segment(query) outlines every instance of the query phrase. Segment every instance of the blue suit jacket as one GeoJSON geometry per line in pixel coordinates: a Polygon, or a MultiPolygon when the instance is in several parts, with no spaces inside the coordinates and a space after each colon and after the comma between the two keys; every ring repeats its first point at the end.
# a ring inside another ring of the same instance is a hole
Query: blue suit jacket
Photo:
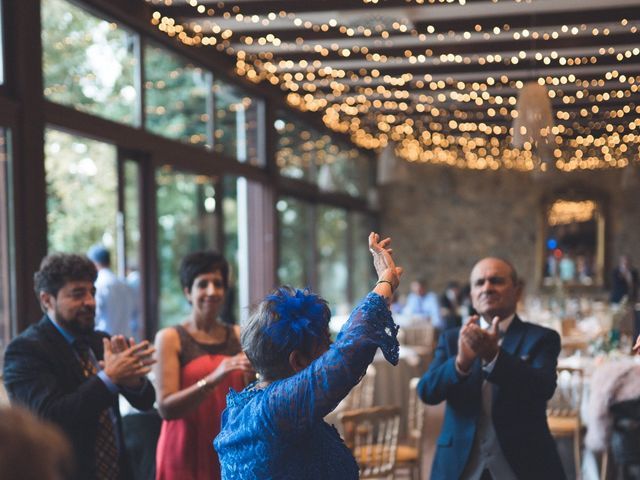
{"type": "Polygon", "coordinates": [[[480,358],[475,361],[470,375],[464,378],[457,373],[455,363],[460,328],[448,330],[441,335],[433,361],[418,385],[418,394],[424,402],[434,405],[446,400],[447,404],[443,427],[437,443],[437,449],[432,468],[432,479],[443,480],[454,480],[460,477],[469,458],[481,408],[481,385],[485,378],[493,384],[492,417],[498,441],[506,459],[519,479],[551,480],[566,479],[554,441],[549,431],[546,420],[546,402],[553,394],[556,387],[556,372],[557,358],[560,351],[560,337],[555,331],[533,324],[523,322],[515,316],[503,340],[498,358],[491,373],[483,372],[480,358]]]}

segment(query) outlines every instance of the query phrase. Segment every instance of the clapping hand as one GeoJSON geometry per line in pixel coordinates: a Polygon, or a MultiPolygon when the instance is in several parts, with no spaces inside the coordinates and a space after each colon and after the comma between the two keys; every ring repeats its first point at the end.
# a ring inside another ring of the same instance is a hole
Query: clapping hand
{"type": "Polygon", "coordinates": [[[487,363],[493,361],[499,350],[499,333],[498,326],[500,320],[498,316],[494,317],[491,325],[488,329],[484,330],[479,326],[479,317],[476,314],[469,319],[468,323],[464,325],[460,331],[458,345],[458,354],[456,358],[456,363],[459,369],[465,372],[469,370],[475,358],[480,357],[487,363]]]}
{"type": "Polygon", "coordinates": [[[100,365],[112,381],[117,384],[129,388],[135,388],[141,385],[143,377],[150,372],[150,368],[156,361],[152,356],[155,351],[154,347],[150,345],[148,341],[144,340],[136,344],[135,339],[131,338],[127,341],[123,335],[115,335],[111,339],[103,338],[104,354],[104,361],[100,362],[100,365]]]}

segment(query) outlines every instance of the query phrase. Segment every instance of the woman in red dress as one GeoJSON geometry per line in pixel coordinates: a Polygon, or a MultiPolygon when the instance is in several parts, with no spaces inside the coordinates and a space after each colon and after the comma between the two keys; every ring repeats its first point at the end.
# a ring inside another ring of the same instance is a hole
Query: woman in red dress
{"type": "Polygon", "coordinates": [[[203,480],[220,479],[220,466],[212,442],[219,432],[222,412],[226,406],[225,397],[231,387],[238,391],[244,388],[246,374],[251,372],[251,366],[245,355],[241,352],[238,327],[223,324],[218,317],[222,309],[228,284],[228,264],[222,255],[209,251],[191,253],[183,259],[180,268],[180,278],[184,293],[192,307],[190,315],[179,325],[158,331],[155,342],[158,358],[155,368],[156,386],[159,412],[163,419],[163,423],[156,454],[156,480],[203,480]]]}

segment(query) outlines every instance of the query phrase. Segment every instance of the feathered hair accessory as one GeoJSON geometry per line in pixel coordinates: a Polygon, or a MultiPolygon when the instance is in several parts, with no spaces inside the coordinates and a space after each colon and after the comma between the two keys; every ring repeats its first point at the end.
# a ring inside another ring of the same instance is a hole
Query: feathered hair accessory
{"type": "Polygon", "coordinates": [[[302,290],[282,287],[277,289],[275,293],[266,297],[265,301],[270,303],[270,310],[275,313],[276,319],[272,324],[265,328],[264,332],[274,344],[281,348],[295,349],[307,347],[306,343],[312,338],[321,338],[325,335],[329,320],[330,312],[325,300],[318,295],[310,292],[308,288],[302,290]]]}

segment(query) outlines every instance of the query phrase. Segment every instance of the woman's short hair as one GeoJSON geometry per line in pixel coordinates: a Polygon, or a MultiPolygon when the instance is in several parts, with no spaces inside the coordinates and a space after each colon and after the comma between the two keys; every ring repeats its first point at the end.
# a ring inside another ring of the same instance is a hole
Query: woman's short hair
{"type": "Polygon", "coordinates": [[[200,275],[217,271],[221,272],[225,289],[228,288],[229,269],[229,265],[223,255],[211,250],[198,251],[188,254],[182,260],[179,269],[179,274],[182,287],[190,290],[196,278],[200,275]]]}
{"type": "Polygon", "coordinates": [[[253,311],[241,334],[241,346],[257,373],[265,380],[272,381],[289,376],[291,372],[289,358],[291,351],[298,350],[304,354],[310,354],[318,343],[327,333],[331,313],[326,300],[308,290],[295,290],[287,285],[277,289],[264,299],[253,311]]]}
{"type": "Polygon", "coordinates": [[[37,297],[39,298],[40,292],[44,291],[56,297],[61,288],[67,283],[71,281],[84,281],[95,282],[97,275],[96,267],[88,257],[82,255],[63,253],[55,253],[44,258],[40,265],[40,269],[34,275],[34,289],[37,297]]]}

